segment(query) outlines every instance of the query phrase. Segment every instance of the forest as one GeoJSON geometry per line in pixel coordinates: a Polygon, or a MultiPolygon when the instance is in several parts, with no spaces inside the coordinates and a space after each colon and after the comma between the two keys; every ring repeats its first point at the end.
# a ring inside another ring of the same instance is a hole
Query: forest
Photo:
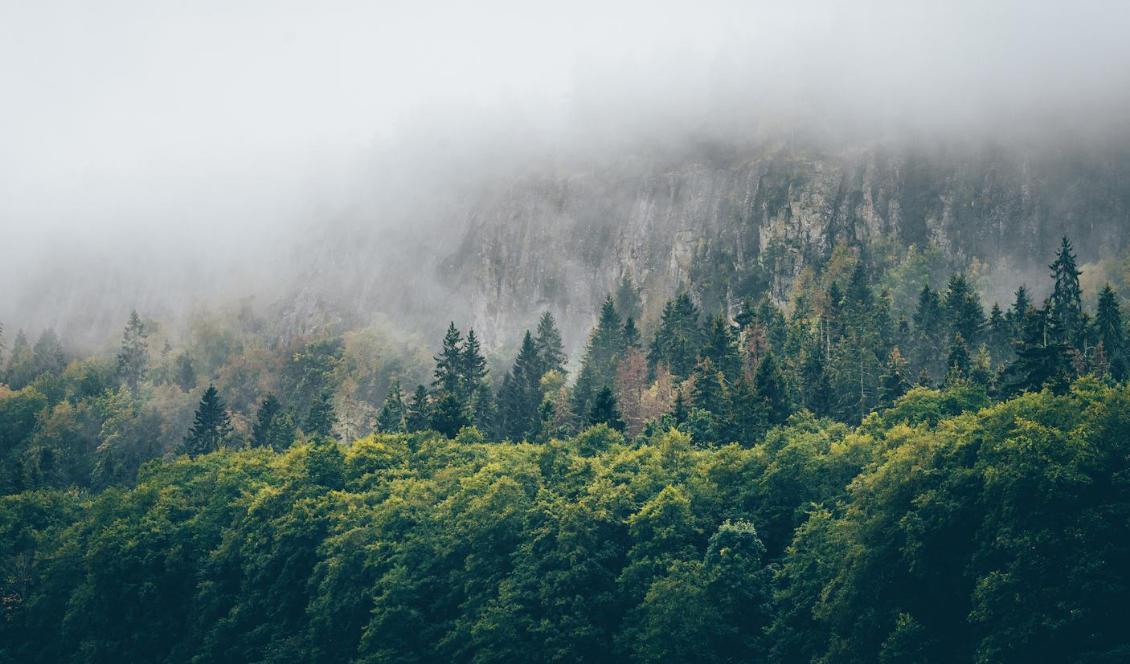
{"type": "Polygon", "coordinates": [[[1130,264],[1112,262],[1080,266],[1069,239],[1061,239],[1044,282],[1017,288],[1011,302],[986,306],[978,264],[955,265],[937,248],[839,244],[798,278],[786,302],[757,287],[726,307],[689,289],[673,294],[654,321],[643,315],[642,292],[627,274],[605,301],[579,354],[571,359],[554,315],[546,311],[503,352],[488,352],[474,330],[451,323],[433,348],[381,325],[286,340],[248,308],[199,314],[182,334],[133,312],[114,350],[75,357],[49,328],[32,344],[21,330],[0,352],[0,662],[422,661],[1121,662],[1130,658],[1123,608],[1130,599],[1130,406],[1124,307],[1130,264]]]}

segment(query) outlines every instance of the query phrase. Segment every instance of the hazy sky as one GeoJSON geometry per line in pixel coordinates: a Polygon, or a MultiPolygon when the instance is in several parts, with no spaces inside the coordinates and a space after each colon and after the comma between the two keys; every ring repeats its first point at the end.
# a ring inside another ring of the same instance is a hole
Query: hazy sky
{"type": "Polygon", "coordinates": [[[1082,125],[1125,122],[1130,75],[1130,3],[1123,1],[986,1],[778,2],[703,0],[692,2],[580,0],[559,1],[371,2],[264,0],[183,1],[143,0],[0,0],[0,260],[11,304],[21,285],[15,273],[44,268],[46,249],[91,258],[122,236],[149,259],[196,246],[203,227],[224,229],[226,241],[207,250],[230,259],[296,225],[317,225],[366,185],[374,159],[396,167],[415,141],[462,145],[473,152],[501,143],[576,148],[578,143],[641,131],[744,130],[762,121],[808,117],[839,122],[965,130],[1037,118],[1082,125]]]}

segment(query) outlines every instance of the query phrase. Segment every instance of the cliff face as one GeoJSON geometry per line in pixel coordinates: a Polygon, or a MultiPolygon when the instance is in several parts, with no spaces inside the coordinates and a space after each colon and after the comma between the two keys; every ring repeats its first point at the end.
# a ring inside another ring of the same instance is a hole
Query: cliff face
{"type": "Polygon", "coordinates": [[[677,289],[688,288],[708,306],[724,306],[745,295],[767,291],[782,299],[798,271],[842,241],[856,244],[885,238],[903,245],[934,243],[955,260],[1007,258],[1013,266],[1045,265],[1061,234],[1069,234],[1084,259],[1123,249],[1130,234],[1130,153],[1113,150],[1026,150],[1001,148],[879,147],[834,150],[798,148],[778,144],[740,150],[696,149],[676,157],[620,159],[594,167],[524,175],[486,193],[470,205],[466,232],[459,247],[440,264],[441,279],[469,303],[474,326],[491,338],[511,336],[547,308],[579,322],[572,338],[581,338],[598,304],[626,274],[642,288],[644,315],[653,315],[677,289]]]}

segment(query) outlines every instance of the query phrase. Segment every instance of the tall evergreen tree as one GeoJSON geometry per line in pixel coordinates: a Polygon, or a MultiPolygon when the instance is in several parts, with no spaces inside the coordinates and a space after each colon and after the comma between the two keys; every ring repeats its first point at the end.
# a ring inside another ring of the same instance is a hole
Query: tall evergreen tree
{"type": "Polygon", "coordinates": [[[1094,326],[1096,342],[1102,345],[1103,353],[1105,354],[1111,377],[1120,381],[1126,377],[1127,368],[1124,335],[1124,326],[1118,302],[1115,294],[1108,283],[1099,294],[1094,326]]]}
{"type": "Polygon", "coordinates": [[[413,394],[406,417],[406,427],[409,432],[417,432],[429,429],[431,425],[431,410],[428,391],[424,385],[418,385],[413,394]]]}
{"type": "Polygon", "coordinates": [[[1028,391],[1037,391],[1046,386],[1057,392],[1065,390],[1070,380],[1071,370],[1066,345],[1056,340],[1050,332],[1051,325],[1048,303],[1043,308],[1029,311],[1025,318],[1025,329],[1023,338],[1017,346],[1015,361],[1006,368],[1003,378],[1003,386],[1005,394],[1013,394],[1028,391]]]}
{"type": "Polygon", "coordinates": [[[333,405],[333,393],[328,389],[323,389],[313,403],[309,411],[303,427],[304,431],[308,434],[330,437],[337,420],[333,405]]]}
{"type": "Polygon", "coordinates": [[[285,410],[274,394],[268,394],[261,403],[258,409],[256,421],[252,429],[252,445],[258,447],[269,447],[277,451],[285,450],[293,444],[296,433],[296,428],[291,414],[285,410]]]}
{"type": "Polygon", "coordinates": [[[190,356],[185,351],[178,355],[174,361],[174,366],[173,381],[182,391],[187,392],[193,390],[197,385],[198,380],[196,370],[190,356]]]}
{"type": "Polygon", "coordinates": [[[614,306],[612,298],[608,297],[603,304],[597,324],[592,333],[582,361],[581,373],[578,377],[578,389],[574,389],[574,399],[575,411],[582,421],[592,408],[591,400],[603,386],[613,387],[618,364],[626,349],[624,342],[622,322],[614,306]]]}
{"type": "Polygon", "coordinates": [[[529,438],[537,428],[539,420],[539,409],[542,399],[540,383],[542,365],[534,342],[530,333],[526,330],[520,349],[506,383],[506,393],[500,396],[500,407],[504,413],[505,435],[514,440],[521,440],[529,438]]]}
{"type": "Polygon", "coordinates": [[[620,414],[613,391],[610,387],[606,386],[599,390],[594,398],[592,407],[589,413],[588,420],[589,425],[605,424],[618,431],[624,431],[625,425],[620,414]]]}
{"type": "Polygon", "coordinates": [[[709,358],[730,384],[736,382],[741,372],[741,358],[739,354],[736,337],[730,324],[722,314],[712,318],[701,354],[703,358],[709,358]]]}
{"type": "Polygon", "coordinates": [[[725,389],[723,376],[710,358],[704,357],[696,366],[693,376],[692,402],[695,408],[703,410],[719,417],[723,417],[727,412],[725,397],[725,389]]]}
{"type": "Polygon", "coordinates": [[[1050,298],[1050,308],[1048,312],[1050,329],[1055,341],[1083,351],[1085,339],[1085,326],[1082,305],[1082,294],[1079,279],[1081,273],[1076,266],[1076,262],[1069,240],[1065,237],[1053,263],[1049,266],[1054,282],[1053,292],[1050,298]]]}
{"type": "Polygon", "coordinates": [[[879,393],[879,401],[881,406],[889,407],[900,397],[904,395],[910,388],[909,367],[898,347],[894,347],[889,353],[883,374],[880,378],[879,393]]]}
{"type": "Polygon", "coordinates": [[[625,320],[623,332],[624,345],[626,349],[639,349],[641,344],[640,334],[633,317],[629,316],[625,320]]]}
{"type": "Polygon", "coordinates": [[[14,339],[5,375],[5,380],[11,389],[18,390],[33,382],[38,375],[31,346],[24,332],[21,328],[14,339]]]}
{"type": "Polygon", "coordinates": [[[765,404],[768,420],[771,425],[783,424],[790,414],[790,408],[783,377],[771,352],[768,352],[763,358],[757,369],[754,382],[754,390],[761,401],[765,404]]]}
{"type": "Polygon", "coordinates": [[[441,352],[434,357],[435,364],[433,386],[437,391],[461,395],[467,362],[463,352],[462,334],[451,321],[443,339],[441,352]]]}
{"type": "Polygon", "coordinates": [[[949,324],[949,338],[952,339],[954,335],[960,335],[966,344],[974,346],[980,343],[981,333],[984,326],[984,313],[979,296],[963,274],[958,273],[953,275],[948,283],[943,305],[944,312],[949,324]]]}
{"type": "Polygon", "coordinates": [[[673,300],[667,302],[662,313],[660,322],[649,350],[648,360],[653,371],[660,364],[665,364],[676,378],[683,379],[689,376],[694,367],[702,345],[703,334],[700,323],[698,310],[688,294],[682,293],[673,300]]]}
{"type": "Polygon", "coordinates": [[[124,331],[118,356],[118,374],[123,384],[127,386],[133,395],[137,396],[148,365],[148,350],[144,326],[135,309],[131,313],[124,331]]]}
{"type": "Polygon", "coordinates": [[[552,314],[547,310],[542,315],[538,323],[535,341],[535,345],[542,370],[542,374],[552,370],[565,375],[564,365],[567,358],[563,349],[562,337],[552,314]]]}
{"type": "Polygon", "coordinates": [[[915,341],[910,358],[913,371],[924,372],[934,381],[940,380],[944,373],[943,358],[939,357],[939,349],[944,347],[946,324],[946,318],[939,295],[926,284],[919,295],[916,309],[913,315],[915,341]]]}
{"type": "Polygon", "coordinates": [[[407,417],[408,413],[399,379],[395,379],[390,386],[377,418],[377,429],[383,433],[397,433],[406,431],[407,417]]]}
{"type": "Polygon", "coordinates": [[[803,403],[814,414],[820,417],[830,416],[833,408],[833,398],[831,385],[826,369],[824,347],[818,340],[809,346],[805,353],[801,368],[801,380],[803,388],[803,403]]]}
{"type": "Polygon", "coordinates": [[[194,422],[182,445],[182,450],[192,458],[215,451],[226,444],[232,432],[231,420],[225,405],[214,385],[210,384],[203,395],[194,416],[194,422]]]}
{"type": "Polygon", "coordinates": [[[969,349],[963,337],[959,334],[955,334],[952,339],[947,352],[947,382],[950,383],[961,381],[968,377],[971,367],[971,359],[969,349]]]}

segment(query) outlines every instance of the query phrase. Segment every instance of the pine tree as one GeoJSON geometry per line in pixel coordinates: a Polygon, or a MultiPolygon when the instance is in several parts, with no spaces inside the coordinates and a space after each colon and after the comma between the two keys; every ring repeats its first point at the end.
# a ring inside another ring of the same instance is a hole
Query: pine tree
{"type": "Polygon", "coordinates": [[[1025,318],[1025,328],[1023,338],[1017,347],[1016,360],[1006,368],[1004,375],[1004,394],[1012,394],[1028,391],[1037,391],[1046,386],[1057,392],[1063,392],[1068,385],[1071,369],[1066,346],[1055,340],[1050,330],[1051,326],[1048,305],[1043,308],[1029,311],[1025,318]]]}
{"type": "Polygon", "coordinates": [[[469,424],[468,410],[466,404],[456,392],[445,391],[440,393],[431,410],[431,428],[449,438],[454,438],[463,427],[469,424]]]}
{"type": "Polygon", "coordinates": [[[546,310],[539,320],[536,333],[535,344],[543,375],[549,371],[556,371],[562,375],[566,374],[564,366],[566,358],[563,348],[563,341],[552,314],[546,310]]]}
{"type": "Polygon", "coordinates": [[[1111,377],[1119,381],[1125,379],[1127,370],[1123,322],[1117,298],[1112,288],[1107,284],[1100,293],[1094,323],[1096,342],[1102,345],[1103,350],[1111,377]]]}
{"type": "Polygon", "coordinates": [[[801,368],[801,379],[803,387],[803,397],[804,405],[814,414],[820,417],[826,417],[831,415],[833,402],[832,390],[826,367],[823,345],[818,342],[811,345],[806,351],[801,368]]]}
{"type": "Polygon", "coordinates": [[[926,284],[919,295],[916,309],[912,319],[914,326],[914,337],[915,341],[910,358],[913,370],[926,373],[932,381],[940,380],[944,373],[944,366],[939,355],[939,349],[943,347],[946,325],[946,321],[940,296],[926,284]]]}
{"type": "Polygon", "coordinates": [[[902,396],[910,389],[909,368],[898,347],[893,347],[888,356],[883,373],[880,378],[879,393],[879,401],[881,406],[888,407],[894,404],[896,400],[902,396]]]}
{"type": "Polygon", "coordinates": [[[225,445],[232,432],[232,428],[228,412],[214,385],[210,385],[204,393],[194,416],[194,422],[183,443],[182,450],[192,458],[215,451],[225,445]]]}
{"type": "Polygon", "coordinates": [[[736,382],[740,375],[742,367],[736,338],[730,324],[721,314],[711,320],[705,343],[701,353],[702,357],[709,358],[730,384],[736,382]]]}
{"type": "Polygon", "coordinates": [[[333,428],[336,424],[337,420],[333,405],[333,393],[328,389],[324,389],[319,394],[309,410],[303,429],[308,434],[327,437],[331,437],[333,428]]]}
{"type": "Polygon", "coordinates": [[[782,375],[778,368],[772,352],[765,355],[758,367],[754,382],[754,390],[760,400],[765,404],[768,420],[771,425],[783,424],[790,414],[790,409],[782,375]]]}
{"type": "Polygon", "coordinates": [[[1084,350],[1085,330],[1082,306],[1082,296],[1079,278],[1081,273],[1077,268],[1071,245],[1068,239],[1064,237],[1060,248],[1053,263],[1049,266],[1054,280],[1053,292],[1050,298],[1049,321],[1055,341],[1081,350],[1084,350]]]}
{"type": "Polygon", "coordinates": [[[723,417],[727,412],[726,404],[724,399],[725,391],[723,377],[710,358],[703,358],[696,366],[693,375],[692,402],[695,408],[708,412],[717,417],[723,417]]]}
{"type": "Polygon", "coordinates": [[[400,433],[406,430],[407,410],[404,400],[404,396],[399,379],[395,379],[391,384],[377,418],[377,430],[383,433],[400,433]]]}
{"type": "Polygon", "coordinates": [[[980,342],[981,332],[984,325],[984,315],[979,296],[963,274],[953,274],[949,282],[943,304],[945,315],[949,323],[950,338],[959,334],[966,344],[975,345],[980,342]]]}
{"type": "Polygon", "coordinates": [[[581,373],[578,377],[578,389],[574,390],[575,411],[583,421],[592,407],[591,399],[604,387],[611,388],[614,383],[617,365],[625,350],[622,324],[611,297],[607,297],[603,305],[597,324],[592,333],[582,361],[581,373]]]}
{"type": "Polygon", "coordinates": [[[406,427],[409,432],[415,432],[424,431],[430,428],[431,422],[431,411],[428,391],[424,385],[418,385],[413,394],[406,418],[406,427]]]}
{"type": "Polygon", "coordinates": [[[1003,363],[1011,356],[1012,350],[1010,341],[1011,337],[1010,325],[999,305],[994,302],[986,328],[986,346],[990,354],[990,358],[996,363],[1003,363]]]}
{"type": "Polygon", "coordinates": [[[485,359],[482,354],[479,341],[473,329],[469,329],[462,351],[462,358],[461,377],[463,393],[469,397],[479,386],[486,381],[488,373],[485,359]]]}
{"type": "Polygon", "coordinates": [[[296,428],[291,414],[283,408],[281,404],[273,394],[268,394],[260,404],[257,414],[257,418],[252,430],[252,445],[258,447],[269,447],[277,451],[285,450],[293,444],[296,434],[296,428]]]}
{"type": "Polygon", "coordinates": [[[681,380],[689,376],[694,367],[702,345],[703,335],[700,324],[698,310],[688,294],[682,293],[673,300],[667,302],[662,313],[659,325],[649,350],[648,360],[653,372],[660,363],[666,365],[674,376],[681,380]]]}
{"type": "Polygon", "coordinates": [[[144,326],[136,311],[132,311],[124,331],[118,356],[118,374],[120,379],[135,397],[138,395],[141,383],[144,378],[148,362],[148,351],[144,326]]]}
{"type": "Polygon", "coordinates": [[[971,361],[968,347],[962,336],[959,333],[954,335],[949,346],[947,354],[947,374],[946,383],[953,383],[960,382],[969,376],[971,365],[971,361]]]}
{"type": "Polygon", "coordinates": [[[466,366],[466,360],[462,348],[462,335],[451,321],[444,337],[440,354],[434,357],[435,363],[433,386],[437,391],[459,395],[462,389],[466,366]]]}
{"type": "Polygon", "coordinates": [[[516,440],[526,439],[537,429],[542,395],[540,384],[542,364],[531,334],[526,331],[518,354],[506,385],[506,392],[499,397],[504,402],[500,405],[505,415],[507,437],[516,440]]]}
{"type": "Polygon", "coordinates": [[[611,388],[604,386],[595,396],[588,418],[589,425],[605,424],[618,431],[623,431],[625,426],[617,406],[616,400],[611,388]]]}

